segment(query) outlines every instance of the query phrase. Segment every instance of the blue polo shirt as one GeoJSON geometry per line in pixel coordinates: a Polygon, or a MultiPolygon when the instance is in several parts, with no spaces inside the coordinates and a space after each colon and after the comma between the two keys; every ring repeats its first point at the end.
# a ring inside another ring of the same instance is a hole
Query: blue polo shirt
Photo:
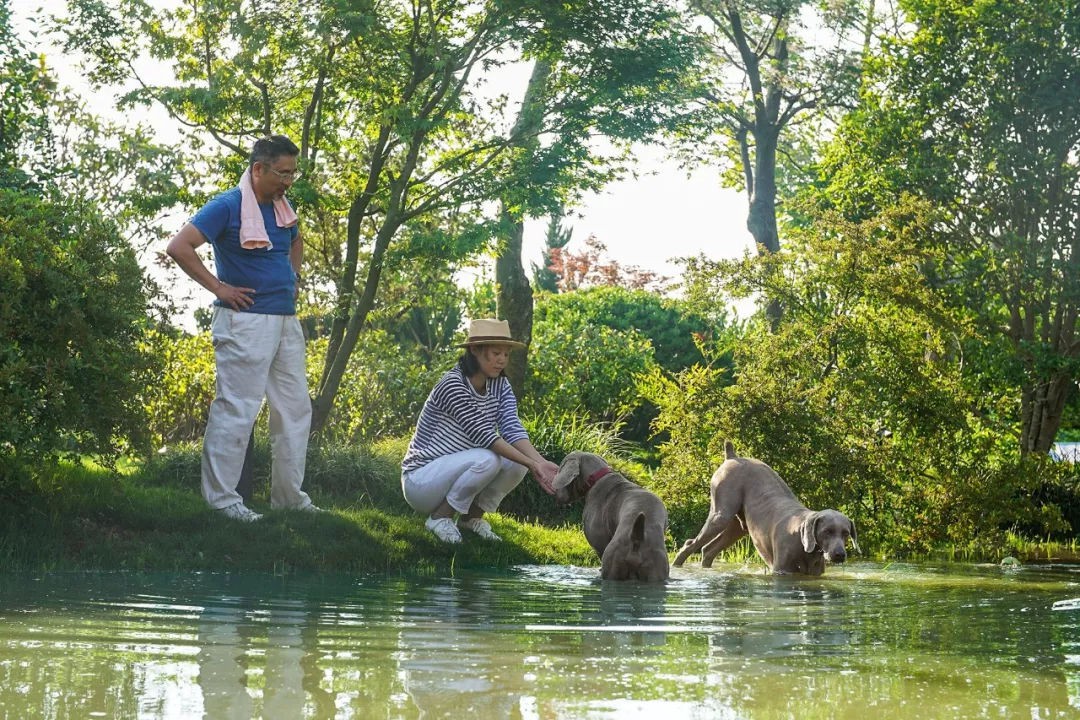
{"type": "MultiPolygon", "coordinates": [[[[295,276],[290,260],[290,249],[298,234],[298,227],[281,228],[277,226],[272,203],[259,204],[272,249],[243,249],[239,239],[241,193],[237,187],[214,197],[189,221],[206,237],[213,247],[217,278],[230,285],[255,289],[252,305],[242,311],[264,314],[295,315],[295,276]]],[[[221,306],[219,299],[215,304],[221,306]]]]}

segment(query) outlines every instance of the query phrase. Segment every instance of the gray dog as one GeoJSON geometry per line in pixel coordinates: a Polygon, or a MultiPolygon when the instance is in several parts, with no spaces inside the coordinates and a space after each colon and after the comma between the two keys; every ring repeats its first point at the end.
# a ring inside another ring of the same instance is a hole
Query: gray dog
{"type": "Polygon", "coordinates": [[[599,455],[574,450],[563,461],[553,483],[557,503],[565,505],[584,497],[583,523],[585,538],[601,558],[601,577],[605,579],[624,580],[634,579],[649,582],[664,582],[670,574],[665,535],[667,520],[666,508],[658,497],[611,469],[599,455]]]}
{"type": "Polygon", "coordinates": [[[815,576],[823,574],[826,562],[843,563],[846,559],[846,541],[850,537],[854,550],[858,551],[856,531],[852,521],[836,510],[813,511],[804,506],[775,471],[759,460],[737,457],[732,443],[728,440],[725,444],[726,461],[715,471],[710,483],[711,499],[709,516],[697,536],[686,541],[674,560],[674,566],[681,566],[688,556],[701,549],[703,567],[710,567],[716,555],[749,533],[757,551],[772,571],[779,574],[795,573],[815,576]]]}

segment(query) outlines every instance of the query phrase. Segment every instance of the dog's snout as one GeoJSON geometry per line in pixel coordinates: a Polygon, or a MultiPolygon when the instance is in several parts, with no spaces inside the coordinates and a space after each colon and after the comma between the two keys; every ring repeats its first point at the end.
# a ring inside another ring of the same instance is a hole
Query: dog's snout
{"type": "Polygon", "coordinates": [[[846,562],[846,551],[839,551],[831,554],[829,559],[832,563],[836,563],[838,564],[846,562]]]}

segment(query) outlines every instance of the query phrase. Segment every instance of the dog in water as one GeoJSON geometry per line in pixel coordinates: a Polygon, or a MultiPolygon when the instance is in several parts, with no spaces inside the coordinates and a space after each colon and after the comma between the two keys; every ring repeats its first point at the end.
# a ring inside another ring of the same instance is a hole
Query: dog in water
{"type": "Polygon", "coordinates": [[[842,513],[831,509],[813,512],[799,501],[786,483],[766,464],[758,460],[736,456],[733,444],[729,440],[725,444],[726,459],[715,472],[710,482],[711,498],[709,515],[697,536],[686,541],[674,560],[674,566],[681,566],[688,556],[700,550],[702,554],[702,567],[710,567],[716,555],[748,533],[758,553],[773,572],[780,574],[795,573],[815,576],[823,574],[826,560],[831,563],[843,563],[847,558],[846,544],[849,537],[854,551],[859,551],[854,523],[842,513]]]}
{"type": "Polygon", "coordinates": [[[563,461],[553,483],[556,502],[564,506],[584,497],[583,526],[586,539],[601,558],[601,578],[613,580],[638,580],[648,582],[663,582],[669,577],[669,564],[666,543],[667,512],[663,502],[654,494],[627,479],[612,469],[599,455],[574,450],[563,461]]]}

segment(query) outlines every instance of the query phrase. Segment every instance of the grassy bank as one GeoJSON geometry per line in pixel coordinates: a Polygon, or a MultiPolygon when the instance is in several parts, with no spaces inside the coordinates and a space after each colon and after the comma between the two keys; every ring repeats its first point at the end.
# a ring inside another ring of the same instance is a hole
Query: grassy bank
{"type": "Polygon", "coordinates": [[[305,487],[318,505],[329,511],[321,514],[269,510],[267,473],[270,465],[264,449],[257,458],[254,509],[267,515],[256,523],[236,522],[210,510],[200,496],[197,449],[181,449],[147,464],[109,469],[86,462],[66,463],[30,471],[7,469],[0,481],[0,570],[171,570],[290,572],[369,572],[446,573],[458,568],[501,568],[523,563],[595,565],[598,561],[572,517],[560,525],[532,523],[507,515],[490,515],[492,526],[505,540],[500,543],[487,542],[469,534],[460,546],[439,543],[423,526],[422,519],[401,500],[393,445],[373,451],[338,452],[324,457],[314,452],[305,487]]]}
{"type": "MultiPolygon", "coordinates": [[[[265,513],[264,519],[252,524],[230,520],[208,509],[199,493],[200,457],[198,446],[176,448],[147,462],[108,468],[86,461],[18,469],[0,464],[0,570],[89,570],[190,571],[450,573],[459,568],[498,569],[520,564],[598,565],[598,559],[581,533],[580,508],[560,509],[529,478],[503,502],[503,513],[489,517],[503,543],[489,543],[466,532],[464,544],[454,546],[438,542],[423,526],[423,518],[406,505],[400,493],[399,462],[405,446],[398,440],[367,448],[312,449],[304,487],[326,514],[269,510],[270,457],[265,444],[256,446],[254,510],[265,513]]],[[[1080,562],[1078,544],[1032,540],[1009,535],[1003,548],[948,547],[921,557],[875,557],[872,552],[861,558],[889,561],[999,562],[1008,555],[1024,562],[1080,562]]],[[[749,542],[740,542],[721,560],[761,563],[749,542]]]]}

